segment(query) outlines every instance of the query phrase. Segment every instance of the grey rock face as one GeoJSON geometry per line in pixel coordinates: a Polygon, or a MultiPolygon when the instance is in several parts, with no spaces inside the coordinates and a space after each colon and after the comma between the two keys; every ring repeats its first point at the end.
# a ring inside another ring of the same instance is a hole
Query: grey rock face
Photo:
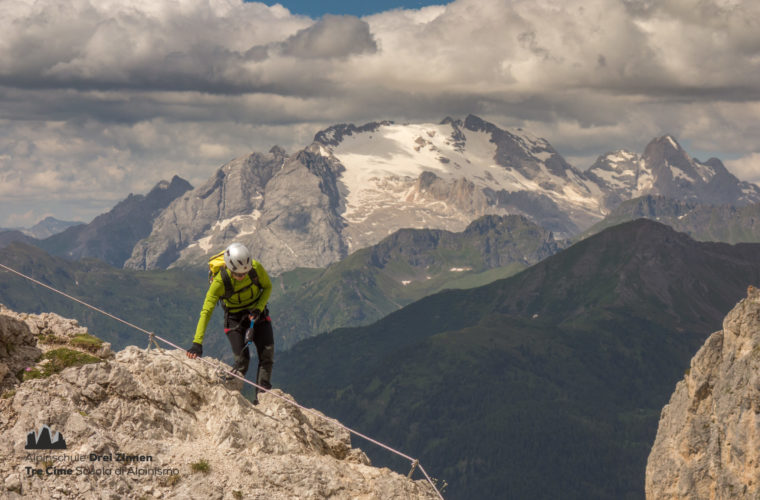
{"type": "Polygon", "coordinates": [[[172,203],[156,221],[150,236],[137,244],[124,267],[140,269],[162,268],[186,265],[198,265],[234,241],[244,243],[271,274],[298,266],[321,267],[346,255],[339,233],[341,224],[336,212],[339,202],[334,181],[334,166],[307,150],[289,158],[281,148],[274,148],[267,154],[255,154],[235,160],[224,166],[207,183],[172,203]]]}
{"type": "Polygon", "coordinates": [[[13,394],[0,400],[0,477],[0,498],[55,498],[177,498],[334,499],[438,498],[427,482],[410,480],[389,470],[371,467],[363,451],[351,447],[348,432],[334,422],[288,404],[290,397],[278,390],[260,396],[260,405],[254,406],[237,392],[220,383],[214,368],[186,357],[184,351],[144,350],[131,346],[105,361],[66,369],[47,378],[29,380],[18,386],[13,394]],[[27,433],[45,425],[65,438],[67,450],[25,450],[27,433]],[[29,473],[27,468],[41,470],[40,476],[29,473]]]}
{"type": "Polygon", "coordinates": [[[90,223],[72,227],[40,242],[36,245],[55,255],[75,259],[87,257],[97,258],[120,268],[129,257],[136,243],[150,234],[153,222],[171,202],[193,188],[187,181],[176,176],[170,182],[161,181],[146,195],[130,195],[108,212],[97,217],[90,223]]]}
{"type": "Polygon", "coordinates": [[[610,208],[615,207],[624,201],[641,195],[650,186],[653,181],[650,174],[644,167],[641,155],[621,150],[600,157],[585,173],[587,177],[600,186],[604,194],[604,206],[610,208]]]}
{"type": "Polygon", "coordinates": [[[725,318],[722,331],[712,334],[694,357],[684,379],[678,383],[669,403],[663,409],[655,442],[647,463],[646,476],[646,498],[651,499],[723,499],[760,498],[760,290],[750,286],[747,296],[725,318]]]}
{"type": "Polygon", "coordinates": [[[347,248],[341,236],[343,222],[339,214],[342,204],[336,180],[341,166],[316,153],[315,148],[311,147],[298,153],[292,160],[288,161],[268,185],[260,223],[261,231],[250,244],[254,254],[259,256],[267,269],[275,273],[296,267],[323,267],[347,255],[347,248]]]}
{"type": "Polygon", "coordinates": [[[358,127],[352,124],[340,124],[332,126],[324,130],[319,132],[315,135],[314,142],[327,146],[337,146],[347,136],[359,133],[370,132],[377,130],[380,126],[392,123],[387,120],[382,122],[372,122],[358,127]]]}
{"type": "Polygon", "coordinates": [[[167,267],[176,261],[182,262],[211,251],[221,251],[224,247],[223,242],[242,235],[244,231],[252,231],[260,214],[263,203],[264,187],[278,169],[282,167],[285,156],[282,149],[274,149],[267,154],[254,154],[237,159],[223,166],[203,185],[174,200],[155,221],[150,235],[135,246],[124,267],[141,269],[167,267]]]}
{"type": "Polygon", "coordinates": [[[539,155],[548,157],[545,163],[551,173],[566,180],[574,174],[579,176],[583,175],[564,160],[554,148],[545,139],[540,139],[530,142],[523,138],[502,129],[473,115],[468,115],[463,123],[454,121],[454,126],[461,126],[470,131],[482,131],[491,135],[491,140],[497,147],[495,158],[496,162],[503,167],[514,168],[530,178],[540,175],[539,160],[539,155]]]}

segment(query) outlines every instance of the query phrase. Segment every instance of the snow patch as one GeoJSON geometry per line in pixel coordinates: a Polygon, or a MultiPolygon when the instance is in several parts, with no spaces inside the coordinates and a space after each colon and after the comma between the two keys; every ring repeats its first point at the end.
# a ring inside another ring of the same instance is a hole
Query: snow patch
{"type": "Polygon", "coordinates": [[[692,162],[692,163],[697,173],[704,182],[707,183],[717,174],[714,169],[708,165],[703,164],[696,161],[692,162]]]}
{"type": "Polygon", "coordinates": [[[453,272],[459,272],[472,271],[472,267],[453,267],[448,271],[453,272]]]}
{"type": "Polygon", "coordinates": [[[634,197],[639,195],[641,193],[647,192],[653,188],[654,184],[654,178],[651,172],[647,170],[640,172],[637,182],[636,188],[636,192],[634,197]]]}
{"type": "Polygon", "coordinates": [[[214,251],[219,240],[218,235],[232,225],[237,229],[236,237],[240,237],[256,233],[256,222],[262,215],[261,211],[256,210],[249,214],[238,215],[227,219],[216,221],[212,227],[206,232],[204,237],[200,238],[187,248],[199,247],[206,255],[214,251]]]}
{"type": "Polygon", "coordinates": [[[608,155],[606,158],[609,163],[617,165],[621,163],[628,162],[634,159],[638,155],[624,150],[620,150],[616,152],[608,155]]]}
{"type": "Polygon", "coordinates": [[[261,217],[262,213],[258,210],[254,210],[251,214],[238,215],[233,217],[216,222],[212,227],[211,231],[220,231],[225,229],[231,225],[241,226],[243,227],[248,223],[254,223],[261,217]]]}
{"type": "Polygon", "coordinates": [[[694,179],[690,176],[683,170],[677,167],[670,164],[667,164],[671,171],[674,179],[678,179],[681,178],[693,183],[694,179]]]}
{"type": "Polygon", "coordinates": [[[194,245],[190,245],[191,247],[195,245],[199,246],[204,253],[207,254],[211,251],[212,247],[212,242],[211,244],[212,236],[208,236],[197,240],[197,241],[194,245]]]}
{"type": "Polygon", "coordinates": [[[593,173],[605,182],[609,186],[613,188],[626,188],[631,183],[626,182],[626,178],[632,180],[633,176],[632,172],[626,172],[621,175],[613,171],[600,169],[595,169],[593,173]]]}

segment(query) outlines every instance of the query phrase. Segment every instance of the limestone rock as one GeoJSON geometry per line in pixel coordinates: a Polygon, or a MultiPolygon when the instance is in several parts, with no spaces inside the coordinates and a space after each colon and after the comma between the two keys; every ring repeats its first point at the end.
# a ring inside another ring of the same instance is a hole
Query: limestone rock
{"type": "Polygon", "coordinates": [[[289,404],[291,397],[277,390],[259,396],[260,404],[255,407],[237,391],[220,383],[217,370],[222,365],[212,359],[213,366],[186,357],[184,351],[144,350],[132,346],[101,362],[71,367],[51,376],[22,382],[11,396],[0,399],[0,478],[0,497],[49,498],[168,498],[339,499],[438,498],[428,482],[414,481],[389,470],[372,467],[363,451],[351,447],[350,434],[333,420],[289,404]],[[25,450],[29,433],[44,427],[65,437],[66,450],[25,450]]]}
{"type": "Polygon", "coordinates": [[[48,362],[40,359],[43,354],[50,350],[64,347],[68,349],[88,353],[102,360],[112,357],[111,344],[89,336],[86,328],[79,325],[76,320],[65,318],[52,313],[32,314],[14,312],[0,304],[0,394],[18,385],[20,374],[48,362]]]}
{"type": "Polygon", "coordinates": [[[37,347],[35,337],[31,332],[28,326],[20,320],[0,313],[0,394],[15,386],[18,382],[16,375],[27,367],[35,363],[41,352],[37,347]]]}
{"type": "Polygon", "coordinates": [[[646,498],[651,499],[709,499],[760,498],[760,290],[750,286],[747,296],[725,318],[722,331],[712,334],[694,357],[684,379],[678,383],[669,403],[663,409],[655,442],[647,463],[646,478],[646,498]]]}
{"type": "Polygon", "coordinates": [[[309,150],[304,150],[289,158],[281,148],[274,147],[268,154],[254,154],[234,160],[221,168],[207,183],[176,200],[155,220],[151,234],[135,246],[131,257],[125,264],[126,268],[148,269],[201,264],[234,241],[246,244],[257,260],[263,263],[271,275],[299,266],[322,267],[348,254],[345,245],[340,238],[341,221],[337,213],[338,204],[334,165],[309,150]]]}

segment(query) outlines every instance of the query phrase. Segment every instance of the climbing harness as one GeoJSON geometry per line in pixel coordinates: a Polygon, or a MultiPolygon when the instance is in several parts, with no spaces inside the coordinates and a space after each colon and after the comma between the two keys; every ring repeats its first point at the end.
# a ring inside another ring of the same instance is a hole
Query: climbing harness
{"type": "MultiPolygon", "coordinates": [[[[444,500],[434,482],[420,463],[418,459],[409,456],[404,453],[353,429],[333,419],[327,417],[312,409],[303,406],[295,401],[279,395],[266,388],[248,380],[231,370],[223,371],[228,376],[234,377],[256,388],[259,393],[267,393],[321,420],[327,421],[342,428],[351,434],[359,437],[409,461],[412,468],[406,477],[410,478],[417,467],[421,471],[427,481],[436,493],[440,500],[444,500]]],[[[0,262],[0,268],[12,273],[100,313],[149,336],[147,351],[154,345],[159,351],[163,352],[157,340],[183,352],[185,349],[155,334],[92,305],[9,267],[0,262]]],[[[195,358],[206,364],[215,370],[219,370],[220,366],[200,357],[195,358]]]]}

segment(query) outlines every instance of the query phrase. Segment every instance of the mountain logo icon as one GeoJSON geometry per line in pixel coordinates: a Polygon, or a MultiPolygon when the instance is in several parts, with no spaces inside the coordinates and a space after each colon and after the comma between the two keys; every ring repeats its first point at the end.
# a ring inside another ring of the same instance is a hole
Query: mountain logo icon
{"type": "Polygon", "coordinates": [[[67,446],[63,435],[58,432],[53,432],[47,425],[43,425],[37,433],[33,430],[28,433],[25,449],[34,449],[38,450],[47,449],[66,449],[67,446]]]}

